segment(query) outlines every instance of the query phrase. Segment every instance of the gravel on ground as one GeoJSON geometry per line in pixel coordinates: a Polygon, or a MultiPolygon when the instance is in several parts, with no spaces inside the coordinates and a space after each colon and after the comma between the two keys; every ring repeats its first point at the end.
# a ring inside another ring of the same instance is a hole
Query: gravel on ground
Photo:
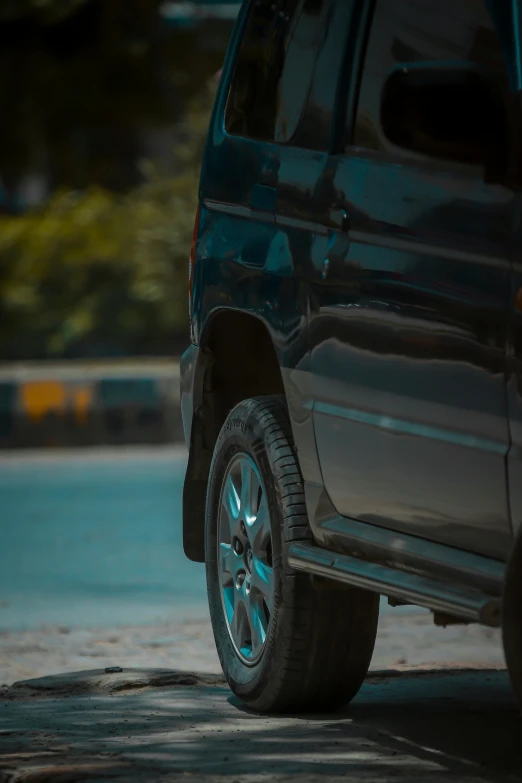
{"type": "MultiPolygon", "coordinates": [[[[220,669],[209,620],[180,618],[172,622],[149,626],[119,627],[115,629],[52,627],[23,631],[0,631],[0,684],[9,685],[18,680],[94,668],[103,668],[116,665],[127,668],[170,669],[219,673],[220,669]]],[[[422,610],[395,610],[382,614],[371,670],[419,667],[491,666],[503,668],[504,662],[499,631],[475,625],[441,628],[434,626],[431,614],[422,610]]]]}

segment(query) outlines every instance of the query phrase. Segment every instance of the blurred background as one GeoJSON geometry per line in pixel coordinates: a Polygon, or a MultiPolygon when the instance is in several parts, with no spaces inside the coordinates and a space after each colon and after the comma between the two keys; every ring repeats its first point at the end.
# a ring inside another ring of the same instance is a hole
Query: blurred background
{"type": "Polygon", "coordinates": [[[182,439],[177,402],[177,358],[188,343],[187,270],[200,164],[215,89],[239,2],[166,2],[158,0],[0,0],[0,361],[0,447],[136,442],[166,442],[182,439]]]}
{"type": "Polygon", "coordinates": [[[199,167],[215,86],[214,76],[221,66],[239,2],[160,2],[156,0],[0,0],[0,214],[0,273],[1,277],[0,354],[3,360],[70,359],[133,356],[176,356],[187,342],[187,255],[193,224],[199,167]]]}
{"type": "MultiPolygon", "coordinates": [[[[0,684],[43,674],[116,665],[219,671],[206,606],[204,568],[186,561],[181,547],[181,497],[186,459],[179,409],[179,357],[188,343],[187,273],[200,163],[213,98],[239,2],[134,0],[0,0],[0,684]]],[[[426,611],[403,609],[388,613],[386,604],[373,668],[437,662],[503,662],[498,635],[486,628],[436,629],[426,611]]]]}
{"type": "Polygon", "coordinates": [[[152,663],[166,648],[171,666],[173,645],[180,643],[187,667],[216,667],[208,628],[204,569],[185,560],[181,547],[181,495],[186,459],[179,409],[179,356],[188,344],[187,272],[201,157],[214,94],[239,2],[161,2],[157,0],[0,0],[0,534],[0,684],[36,674],[83,668],[98,655],[108,628],[108,662],[152,663]],[[128,640],[141,624],[149,628],[141,642],[128,640]],[[111,633],[115,627],[131,628],[122,637],[111,633]]]}

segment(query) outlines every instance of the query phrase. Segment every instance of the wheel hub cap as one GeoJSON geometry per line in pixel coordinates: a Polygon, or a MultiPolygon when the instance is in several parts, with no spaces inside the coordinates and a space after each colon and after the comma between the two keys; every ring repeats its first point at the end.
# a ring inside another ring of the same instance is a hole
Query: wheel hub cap
{"type": "Polygon", "coordinates": [[[273,608],[274,580],[273,575],[271,530],[269,512],[265,490],[258,469],[251,457],[245,454],[238,454],[230,464],[223,480],[219,510],[218,529],[218,563],[221,597],[229,635],[236,652],[242,661],[248,665],[254,665],[261,657],[264,650],[273,608]]]}

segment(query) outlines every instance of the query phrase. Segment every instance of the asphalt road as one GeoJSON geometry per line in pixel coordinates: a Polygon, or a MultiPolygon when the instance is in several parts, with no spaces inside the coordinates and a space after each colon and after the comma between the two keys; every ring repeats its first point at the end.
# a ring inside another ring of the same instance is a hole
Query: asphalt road
{"type": "Polygon", "coordinates": [[[183,449],[159,448],[4,455],[0,460],[0,781],[31,783],[50,781],[170,781],[266,783],[340,783],[345,780],[391,783],[395,780],[480,783],[505,783],[520,779],[522,723],[505,674],[499,633],[479,626],[434,628],[430,613],[416,609],[383,609],[370,675],[353,703],[338,714],[322,716],[255,716],[236,701],[222,681],[208,618],[203,567],[187,562],[181,548],[180,498],[186,456],[183,449]],[[107,666],[122,667],[118,674],[104,674],[107,666]]]}
{"type": "MultiPolygon", "coordinates": [[[[204,567],[187,561],[181,547],[181,493],[186,460],[185,448],[163,448],[104,449],[37,453],[16,453],[0,457],[0,683],[10,683],[19,678],[74,670],[96,656],[102,662],[105,650],[111,663],[115,653],[123,666],[162,666],[197,661],[200,672],[219,670],[208,619],[204,567]]],[[[504,665],[498,632],[476,626],[436,629],[428,612],[414,608],[391,609],[382,600],[380,629],[372,668],[425,664],[504,665]]]]}
{"type": "Polygon", "coordinates": [[[505,672],[408,672],[394,676],[373,675],[368,678],[356,699],[345,709],[335,714],[303,716],[259,716],[246,709],[218,679],[190,677],[173,672],[154,672],[142,670],[109,675],[99,671],[64,677],[47,678],[16,688],[0,690],[0,780],[12,783],[47,783],[63,781],[142,783],[172,782],[211,783],[390,783],[401,780],[410,783],[507,783],[519,781],[522,766],[521,717],[514,706],[505,672]]]}
{"type": "Polygon", "coordinates": [[[73,628],[89,626],[116,626],[171,621],[182,615],[200,617],[207,611],[204,567],[189,562],[183,555],[181,537],[181,495],[186,459],[185,448],[180,448],[116,449],[25,454],[20,452],[0,457],[0,525],[2,544],[0,548],[0,629],[30,629],[46,625],[61,625],[73,628]]]}

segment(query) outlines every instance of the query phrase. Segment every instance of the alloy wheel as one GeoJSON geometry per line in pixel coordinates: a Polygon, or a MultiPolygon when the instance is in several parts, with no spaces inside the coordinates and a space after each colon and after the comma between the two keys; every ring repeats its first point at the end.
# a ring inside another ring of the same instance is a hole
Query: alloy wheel
{"type": "Polygon", "coordinates": [[[229,635],[238,657],[247,665],[253,665],[259,661],[264,651],[274,604],[274,582],[271,527],[267,497],[259,471],[253,459],[248,454],[240,453],[230,463],[224,477],[219,507],[218,534],[218,567],[221,597],[229,635]]]}

